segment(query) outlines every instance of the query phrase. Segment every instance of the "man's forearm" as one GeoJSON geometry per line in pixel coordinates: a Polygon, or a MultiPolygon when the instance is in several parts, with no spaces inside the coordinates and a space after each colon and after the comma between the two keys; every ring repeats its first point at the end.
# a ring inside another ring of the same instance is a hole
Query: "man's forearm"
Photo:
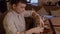
{"type": "Polygon", "coordinates": [[[32,31],[30,30],[22,32],[17,32],[20,34],[32,34],[32,31]]]}

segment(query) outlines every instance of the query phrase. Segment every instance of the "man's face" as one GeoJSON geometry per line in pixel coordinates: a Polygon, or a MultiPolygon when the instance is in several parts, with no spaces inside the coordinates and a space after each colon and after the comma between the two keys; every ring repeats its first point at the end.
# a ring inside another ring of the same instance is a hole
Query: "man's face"
{"type": "Polygon", "coordinates": [[[16,7],[14,8],[16,11],[16,12],[20,13],[24,12],[26,6],[27,5],[23,3],[19,3],[13,7],[16,7]]]}

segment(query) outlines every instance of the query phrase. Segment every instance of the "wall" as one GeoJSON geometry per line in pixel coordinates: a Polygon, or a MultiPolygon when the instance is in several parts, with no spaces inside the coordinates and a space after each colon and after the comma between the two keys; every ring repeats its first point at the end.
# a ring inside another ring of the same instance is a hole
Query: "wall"
{"type": "Polygon", "coordinates": [[[58,0],[39,0],[39,6],[42,6],[43,4],[47,4],[48,1],[51,1],[53,6],[58,0]]]}

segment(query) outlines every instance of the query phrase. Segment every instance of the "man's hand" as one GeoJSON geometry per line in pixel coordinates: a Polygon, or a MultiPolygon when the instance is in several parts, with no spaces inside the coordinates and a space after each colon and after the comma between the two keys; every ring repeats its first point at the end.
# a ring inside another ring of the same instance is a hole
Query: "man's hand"
{"type": "Polygon", "coordinates": [[[30,32],[33,33],[39,33],[44,29],[39,28],[41,27],[38,27],[30,29],[30,32]]]}
{"type": "Polygon", "coordinates": [[[40,27],[36,27],[34,28],[33,28],[24,32],[18,32],[18,34],[28,34],[37,33],[35,34],[39,33],[38,34],[45,29],[42,28],[42,30],[40,27]]]}

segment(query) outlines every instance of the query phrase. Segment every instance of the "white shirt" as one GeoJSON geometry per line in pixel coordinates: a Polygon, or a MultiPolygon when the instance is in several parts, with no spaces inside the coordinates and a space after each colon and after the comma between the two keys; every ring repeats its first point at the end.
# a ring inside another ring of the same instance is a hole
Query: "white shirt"
{"type": "Polygon", "coordinates": [[[6,34],[17,34],[17,32],[21,32],[25,30],[25,21],[24,17],[28,17],[28,16],[32,15],[33,11],[26,11],[20,14],[18,14],[14,11],[9,11],[11,12],[8,12],[4,19],[3,24],[6,31],[6,34]]]}

